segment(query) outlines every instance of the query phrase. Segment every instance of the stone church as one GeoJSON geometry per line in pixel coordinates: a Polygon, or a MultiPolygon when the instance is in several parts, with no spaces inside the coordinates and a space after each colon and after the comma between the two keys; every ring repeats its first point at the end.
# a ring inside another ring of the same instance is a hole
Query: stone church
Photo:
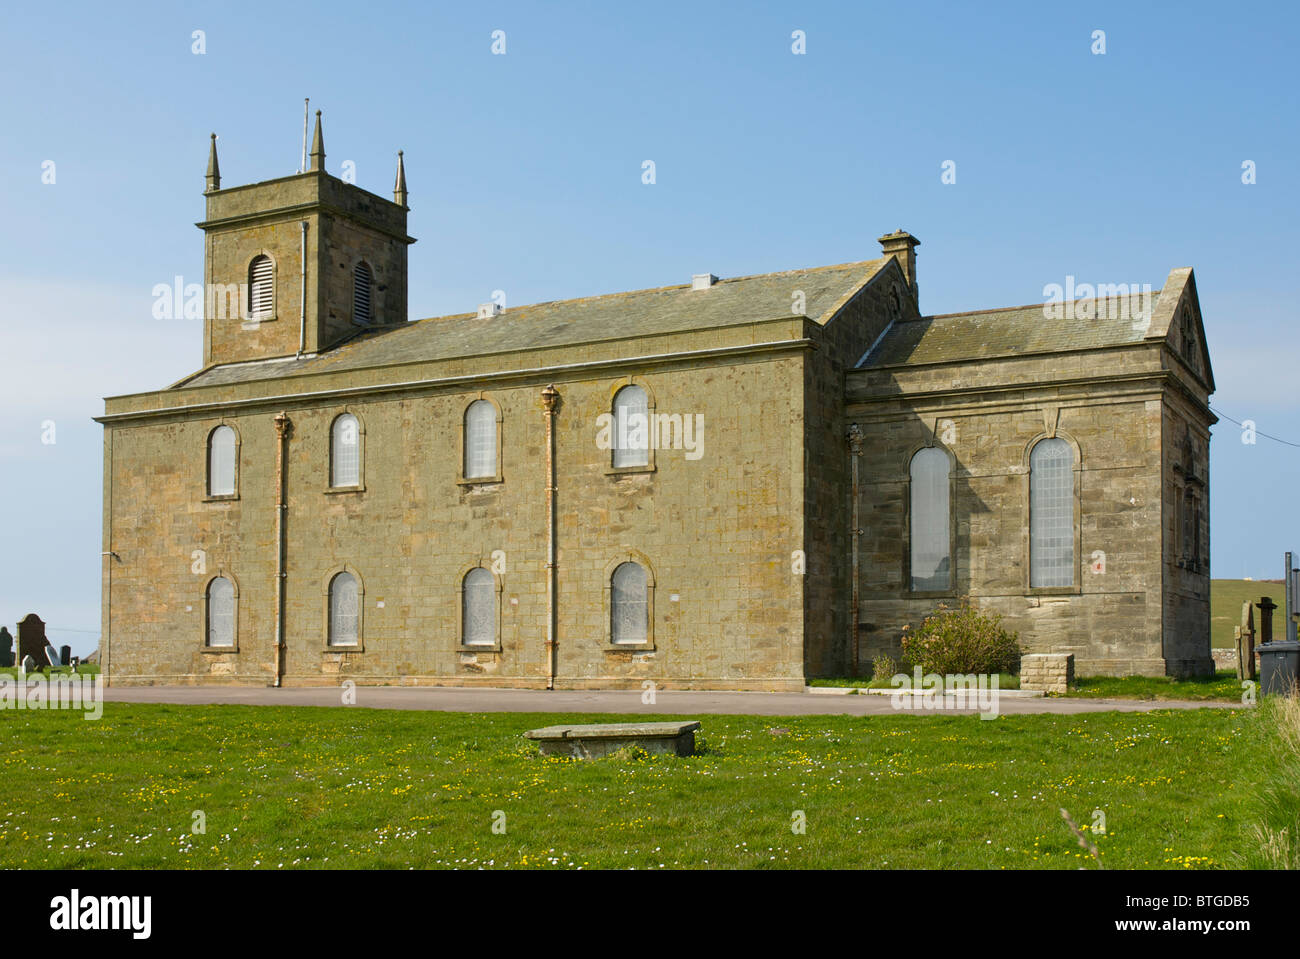
{"type": "Polygon", "coordinates": [[[927,316],[918,311],[916,238],[901,230],[881,237],[881,256],[860,262],[727,279],[704,273],[665,287],[522,306],[489,303],[459,315],[407,320],[408,194],[401,154],[391,201],[328,174],[318,113],[308,170],[281,179],[222,188],[214,136],[207,170],[202,368],[167,388],[106,399],[104,425],[102,661],[110,683],[337,684],[341,682],[563,688],[801,689],[808,678],[870,671],[873,657],[898,654],[902,628],[963,597],[1003,615],[1028,652],[1074,652],[1079,674],[1187,675],[1210,672],[1208,447],[1213,380],[1192,270],[1176,268],[1146,300],[1106,286],[1055,303],[927,316]]]}

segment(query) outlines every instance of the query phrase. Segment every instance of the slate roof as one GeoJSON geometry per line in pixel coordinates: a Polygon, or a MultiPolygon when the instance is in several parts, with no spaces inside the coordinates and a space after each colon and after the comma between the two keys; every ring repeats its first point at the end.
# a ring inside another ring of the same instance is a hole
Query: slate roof
{"type": "MultiPolygon", "coordinates": [[[[1080,300],[1062,304],[1065,319],[1048,319],[1042,303],[999,309],[931,316],[895,322],[859,363],[858,369],[880,367],[974,361],[1011,356],[1103,348],[1143,342],[1147,331],[1122,310],[1120,299],[1080,300]],[[1080,304],[1090,304],[1096,318],[1081,317],[1080,304]]],[[[1159,291],[1153,292],[1149,306],[1153,313],[1159,301],[1159,291]]],[[[1138,309],[1136,296],[1127,308],[1138,309]]]]}
{"type": "Polygon", "coordinates": [[[888,263],[883,259],[720,280],[707,290],[693,290],[690,284],[508,308],[496,317],[478,319],[473,313],[426,319],[371,332],[316,356],[218,365],[177,383],[175,387],[194,387],[270,379],[297,374],[365,369],[400,363],[442,360],[720,328],[791,317],[794,290],[805,292],[807,317],[819,320],[888,263]]]}

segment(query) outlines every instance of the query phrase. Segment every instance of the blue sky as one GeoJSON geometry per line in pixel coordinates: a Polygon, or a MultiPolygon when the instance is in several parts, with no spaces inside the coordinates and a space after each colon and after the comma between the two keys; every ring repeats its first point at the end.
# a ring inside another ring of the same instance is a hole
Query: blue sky
{"type": "MultiPolygon", "coordinates": [[[[502,288],[512,304],[671,284],[708,270],[724,277],[876,257],[878,235],[902,227],[917,235],[921,308],[927,313],[1039,302],[1049,282],[1162,283],[1171,267],[1195,267],[1218,386],[1214,407],[1300,444],[1296,389],[1297,122],[1296,5],[1077,3],[317,4],[29,4],[0,14],[0,368],[0,623],[37,610],[74,649],[90,650],[98,624],[101,530],[102,396],[162,387],[201,365],[200,322],[153,319],[151,288],[176,276],[202,281],[201,198],[209,132],[217,131],[225,186],[291,174],[299,166],[303,96],[324,111],[327,167],[336,174],[351,160],[360,186],[388,196],[398,148],[405,150],[411,197],[411,315],[464,312],[502,288]],[[506,55],[492,55],[492,31],[505,30],[506,55]],[[792,31],[806,32],[806,54],[792,54],[792,31]],[[656,184],[640,182],[645,159],[656,163],[656,184]],[[1106,54],[1092,54],[1094,30],[1105,30],[1106,54]],[[955,162],[956,183],[941,183],[941,164],[955,162]],[[1255,162],[1257,183],[1241,183],[1245,160],[1255,162]],[[204,30],[205,53],[193,53],[193,31],[204,30]],[[56,182],[41,182],[51,159],[56,182]]],[[[1263,439],[1245,446],[1238,426],[1223,420],[1212,441],[1212,565],[1215,576],[1279,577],[1283,549],[1300,549],[1300,449],[1263,439]]]]}

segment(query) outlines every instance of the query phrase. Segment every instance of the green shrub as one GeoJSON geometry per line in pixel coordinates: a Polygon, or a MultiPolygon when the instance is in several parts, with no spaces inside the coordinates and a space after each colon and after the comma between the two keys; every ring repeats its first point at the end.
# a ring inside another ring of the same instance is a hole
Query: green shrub
{"type": "Polygon", "coordinates": [[[1021,652],[1017,634],[1002,628],[1000,615],[981,611],[964,598],[958,607],[952,608],[942,604],[915,631],[904,625],[902,644],[904,659],[922,669],[923,673],[954,674],[988,674],[1005,672],[1018,673],[1021,652]]]}
{"type": "Polygon", "coordinates": [[[889,681],[893,676],[899,672],[899,665],[893,658],[888,655],[882,655],[873,660],[873,680],[878,681],[889,681]]]}

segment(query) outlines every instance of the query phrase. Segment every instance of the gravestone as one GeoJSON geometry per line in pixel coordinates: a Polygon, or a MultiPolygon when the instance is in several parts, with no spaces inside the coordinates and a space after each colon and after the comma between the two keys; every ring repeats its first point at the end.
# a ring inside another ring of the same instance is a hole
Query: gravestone
{"type": "Polygon", "coordinates": [[[35,672],[38,668],[36,659],[29,654],[22,658],[22,668],[24,672],[35,672]]]}
{"type": "Polygon", "coordinates": [[[12,636],[6,627],[0,627],[0,668],[7,668],[15,666],[15,656],[13,646],[14,641],[12,636]]]}
{"type": "Polygon", "coordinates": [[[46,664],[53,667],[61,665],[60,660],[60,655],[53,645],[47,643],[43,652],[46,664]]]}
{"type": "Polygon", "coordinates": [[[627,723],[578,725],[560,725],[525,731],[524,736],[538,742],[541,756],[559,755],[582,759],[590,759],[608,755],[628,746],[639,747],[652,754],[665,753],[686,756],[694,754],[695,732],[702,725],[697,721],[681,722],[627,723]]]}
{"type": "Polygon", "coordinates": [[[17,658],[21,661],[25,661],[28,656],[36,663],[45,663],[45,648],[48,644],[45,634],[45,624],[35,613],[29,613],[24,619],[17,624],[18,632],[18,643],[17,658]]]}
{"type": "Polygon", "coordinates": [[[1233,631],[1236,640],[1237,662],[1237,678],[1244,680],[1257,680],[1255,648],[1255,631],[1253,615],[1253,604],[1246,600],[1243,604],[1242,615],[1242,624],[1233,631]]]}
{"type": "Polygon", "coordinates": [[[72,665],[72,657],[71,648],[69,645],[65,645],[59,648],[60,665],[65,666],[72,665]]]}

